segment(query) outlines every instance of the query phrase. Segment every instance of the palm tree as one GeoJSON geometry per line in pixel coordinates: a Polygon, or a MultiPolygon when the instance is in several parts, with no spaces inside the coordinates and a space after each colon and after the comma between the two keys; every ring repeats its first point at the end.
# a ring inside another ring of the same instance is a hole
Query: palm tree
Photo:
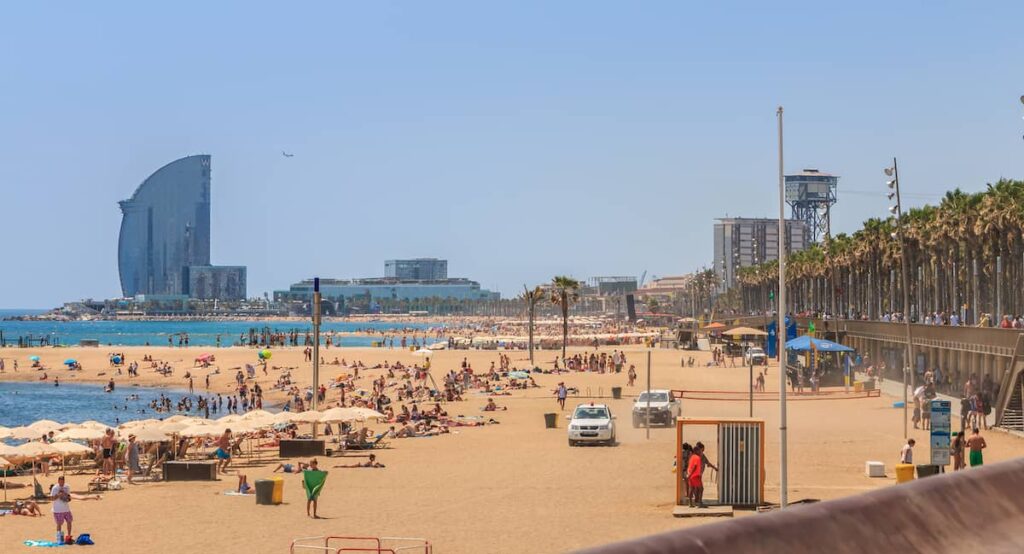
{"type": "Polygon", "coordinates": [[[534,323],[537,303],[544,299],[546,293],[539,285],[532,290],[528,289],[524,283],[524,292],[521,297],[526,305],[528,313],[528,339],[529,359],[532,366],[534,363],[534,323]]]}
{"type": "Polygon", "coordinates": [[[555,276],[552,280],[550,294],[550,298],[552,303],[559,306],[562,315],[563,325],[562,359],[565,360],[566,356],[566,349],[568,337],[568,315],[569,307],[579,299],[579,290],[581,283],[573,278],[566,276],[555,276]]]}

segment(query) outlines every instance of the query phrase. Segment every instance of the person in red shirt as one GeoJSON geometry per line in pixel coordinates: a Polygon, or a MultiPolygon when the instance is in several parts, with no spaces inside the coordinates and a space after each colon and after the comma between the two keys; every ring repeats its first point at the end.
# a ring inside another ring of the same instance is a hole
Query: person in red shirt
{"type": "Polygon", "coordinates": [[[703,445],[698,444],[694,449],[686,465],[687,477],[689,488],[689,507],[702,506],[703,484],[702,478],[703,466],[701,456],[703,449],[703,445]]]}

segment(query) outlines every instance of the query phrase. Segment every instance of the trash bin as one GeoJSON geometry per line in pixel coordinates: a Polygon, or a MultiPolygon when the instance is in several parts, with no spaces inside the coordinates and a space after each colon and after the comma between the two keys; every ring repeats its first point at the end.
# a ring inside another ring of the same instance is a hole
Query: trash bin
{"type": "Polygon", "coordinates": [[[915,479],[915,466],[911,464],[897,464],[895,467],[897,484],[898,483],[908,482],[915,479]]]}
{"type": "Polygon", "coordinates": [[[556,428],[557,426],[557,413],[544,413],[545,423],[545,427],[549,429],[556,428]]]}
{"type": "Polygon", "coordinates": [[[939,474],[939,465],[916,465],[917,473],[917,477],[922,478],[939,474]]]}
{"type": "Polygon", "coordinates": [[[864,382],[860,381],[855,381],[854,384],[854,392],[859,393],[863,391],[864,387],[864,382]]]}
{"type": "Polygon", "coordinates": [[[620,387],[611,387],[611,392],[613,400],[614,399],[621,399],[622,395],[622,388],[620,387]]]}
{"type": "Polygon", "coordinates": [[[272,503],[275,505],[280,505],[283,501],[283,493],[284,479],[281,477],[274,477],[273,480],[274,484],[272,498],[272,503]]]}
{"type": "Polygon", "coordinates": [[[267,479],[260,479],[255,481],[255,488],[256,504],[265,505],[273,505],[273,495],[275,486],[274,481],[267,479]]]}

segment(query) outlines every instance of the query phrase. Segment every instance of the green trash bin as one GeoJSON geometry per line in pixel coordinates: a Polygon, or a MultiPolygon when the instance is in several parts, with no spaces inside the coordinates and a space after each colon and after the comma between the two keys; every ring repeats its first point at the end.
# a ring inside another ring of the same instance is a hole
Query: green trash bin
{"type": "Polygon", "coordinates": [[[275,484],[274,480],[264,479],[255,480],[255,490],[256,504],[263,505],[273,505],[274,488],[275,484]]]}
{"type": "Polygon", "coordinates": [[[622,395],[622,387],[613,387],[611,388],[612,398],[615,399],[621,399],[622,395]]]}
{"type": "Polygon", "coordinates": [[[557,413],[545,413],[544,415],[545,423],[545,427],[549,429],[557,428],[557,413]]]}

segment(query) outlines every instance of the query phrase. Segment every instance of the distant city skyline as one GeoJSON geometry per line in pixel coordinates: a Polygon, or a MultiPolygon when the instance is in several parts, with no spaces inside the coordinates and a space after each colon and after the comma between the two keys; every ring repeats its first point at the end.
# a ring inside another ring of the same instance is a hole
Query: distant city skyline
{"type": "Polygon", "coordinates": [[[1018,30],[1024,6],[1010,1],[976,6],[871,2],[828,7],[813,3],[701,5],[656,2],[637,6],[585,3],[307,4],[292,10],[269,4],[181,2],[171,9],[146,6],[10,4],[0,47],[19,54],[0,59],[7,83],[0,96],[7,107],[0,143],[1,308],[47,308],[70,300],[119,296],[117,200],[127,199],[143,177],[169,161],[198,153],[214,156],[211,259],[248,266],[248,295],[259,296],[312,276],[351,277],[380,274],[381,260],[426,257],[448,259],[450,274],[470,278],[508,298],[555,275],[676,275],[713,265],[712,232],[715,217],[775,217],[777,206],[775,109],[781,103],[786,109],[786,172],[815,167],[840,176],[832,232],[854,232],[866,218],[887,216],[883,167],[899,156],[904,205],[935,203],[953,187],[975,192],[1000,178],[1024,178],[1024,109],[1018,100],[1024,89],[1015,61],[1024,54],[1018,30]]]}

